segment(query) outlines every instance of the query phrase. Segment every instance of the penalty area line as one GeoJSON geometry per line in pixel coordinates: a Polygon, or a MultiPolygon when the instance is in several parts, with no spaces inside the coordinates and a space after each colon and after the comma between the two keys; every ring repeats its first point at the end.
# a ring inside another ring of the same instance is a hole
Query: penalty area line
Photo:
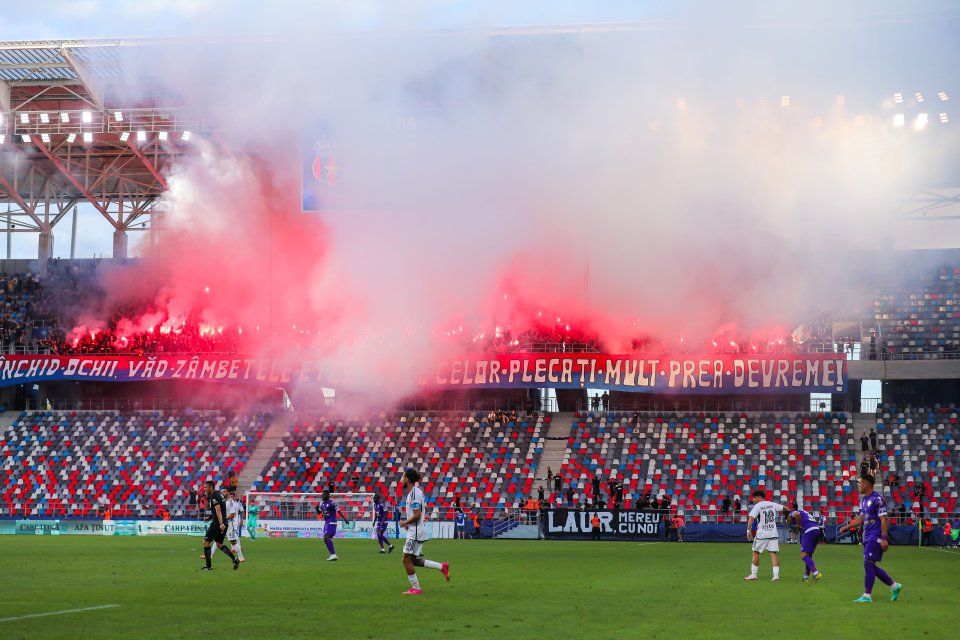
{"type": "Polygon", "coordinates": [[[82,608],[32,614],[23,615],[4,618],[0,618],[0,622],[5,622],[14,621],[32,618],[44,617],[60,615],[83,612],[113,608],[121,606],[117,604],[107,604],[109,605],[104,605],[82,608]]]}
{"type": "Polygon", "coordinates": [[[654,545],[663,543],[660,541],[654,541],[656,542],[651,542],[637,543],[638,546],[654,545]]]}

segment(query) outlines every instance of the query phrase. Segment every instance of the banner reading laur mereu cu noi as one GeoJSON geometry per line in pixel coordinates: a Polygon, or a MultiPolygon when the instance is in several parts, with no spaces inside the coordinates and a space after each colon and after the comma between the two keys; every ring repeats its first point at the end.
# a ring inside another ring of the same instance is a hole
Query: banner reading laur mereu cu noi
{"type": "Polygon", "coordinates": [[[661,513],[652,511],[606,510],[589,509],[582,511],[567,509],[547,510],[543,524],[544,535],[549,539],[590,539],[592,535],[591,519],[596,515],[600,523],[600,537],[604,540],[661,540],[661,513]]]}
{"type": "Polygon", "coordinates": [[[496,355],[470,355],[441,362],[433,376],[420,381],[424,385],[445,388],[518,388],[531,387],[586,388],[655,393],[745,394],[766,393],[836,393],[845,391],[848,383],[846,360],[841,354],[794,354],[751,356],[729,355],[666,355],[657,357],[574,353],[521,353],[496,355]]]}

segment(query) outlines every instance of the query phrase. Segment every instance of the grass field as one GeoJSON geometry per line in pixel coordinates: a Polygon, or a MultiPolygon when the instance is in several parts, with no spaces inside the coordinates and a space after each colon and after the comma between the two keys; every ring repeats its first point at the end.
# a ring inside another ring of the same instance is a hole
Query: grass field
{"type": "Polygon", "coordinates": [[[888,589],[878,582],[873,605],[855,605],[850,602],[862,592],[862,549],[852,546],[821,546],[815,556],[826,578],[816,586],[799,584],[802,567],[797,546],[784,547],[781,583],[770,583],[769,558],[763,557],[759,582],[742,581],[750,566],[748,544],[662,544],[513,541],[432,541],[425,546],[429,558],[451,563],[451,583],[445,583],[438,570],[419,570],[424,596],[400,596],[408,586],[398,549],[391,555],[379,555],[372,540],[343,540],[336,543],[341,562],[328,564],[321,540],[269,539],[245,543],[246,563],[235,573],[223,553],[214,559],[215,572],[200,572],[200,540],[186,537],[130,538],[7,536],[0,539],[0,638],[137,638],[326,638],[655,638],[739,638],[756,636],[861,637],[871,628],[881,635],[908,638],[953,634],[960,619],[960,552],[894,547],[882,565],[905,586],[899,602],[890,603],[888,589]],[[17,617],[107,605],[114,607],[39,617],[17,617]]]}

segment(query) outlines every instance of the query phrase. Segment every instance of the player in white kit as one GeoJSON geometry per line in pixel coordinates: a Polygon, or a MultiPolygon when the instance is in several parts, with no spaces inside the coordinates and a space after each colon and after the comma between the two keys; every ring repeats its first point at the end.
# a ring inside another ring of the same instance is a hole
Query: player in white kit
{"type": "Polygon", "coordinates": [[[757,580],[759,565],[760,554],[765,551],[769,552],[772,560],[773,572],[772,581],[779,581],[779,534],[777,528],[777,514],[785,510],[786,506],[765,500],[765,491],[757,489],[750,495],[753,506],[749,513],[747,528],[747,539],[753,541],[753,551],[751,573],[744,580],[757,580]]]}
{"type": "Polygon", "coordinates": [[[233,551],[241,563],[245,561],[240,542],[243,519],[243,505],[241,501],[237,500],[234,489],[228,490],[227,509],[227,521],[228,525],[226,537],[230,542],[233,551]]]}
{"type": "Polygon", "coordinates": [[[406,469],[401,478],[401,483],[405,498],[406,518],[400,521],[400,526],[406,529],[406,541],[403,548],[403,565],[406,571],[411,587],[403,595],[418,595],[423,594],[414,567],[422,567],[440,570],[446,580],[450,580],[448,563],[441,563],[429,560],[423,558],[423,545],[429,538],[429,529],[424,517],[425,503],[425,497],[418,485],[421,478],[420,474],[414,469],[406,469]]]}

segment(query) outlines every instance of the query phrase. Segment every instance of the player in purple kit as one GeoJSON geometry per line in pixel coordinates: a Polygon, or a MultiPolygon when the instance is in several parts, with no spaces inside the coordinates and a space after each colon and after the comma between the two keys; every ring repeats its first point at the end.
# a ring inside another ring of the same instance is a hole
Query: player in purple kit
{"type": "Polygon", "coordinates": [[[874,491],[874,477],[865,472],[859,478],[858,489],[861,496],[860,511],[861,515],[842,527],[841,532],[859,527],[862,523],[864,530],[863,537],[865,577],[864,581],[865,587],[864,594],[853,602],[866,603],[872,602],[872,591],[876,577],[891,588],[891,601],[897,601],[903,585],[896,582],[878,565],[889,545],[887,540],[888,526],[888,517],[886,511],[886,500],[879,494],[874,491]]]}
{"type": "Polygon", "coordinates": [[[812,573],[812,583],[820,582],[822,576],[816,566],[812,557],[821,538],[822,533],[818,523],[806,510],[796,509],[787,514],[787,523],[795,523],[801,532],[800,542],[801,548],[801,558],[806,567],[802,582],[810,581],[812,573]]]}
{"type": "Polygon", "coordinates": [[[388,515],[386,507],[384,503],[379,495],[374,495],[374,515],[373,528],[376,534],[380,549],[380,553],[393,553],[394,545],[390,544],[385,532],[388,525],[387,519],[388,515]],[[383,548],[386,543],[388,551],[383,548]]]}
{"type": "Polygon", "coordinates": [[[349,522],[342,512],[330,498],[330,491],[325,489],[322,493],[322,501],[316,508],[318,516],[323,518],[324,522],[324,541],[331,555],[326,559],[329,561],[337,561],[338,557],[335,552],[333,542],[337,528],[337,514],[346,522],[349,522]]]}

